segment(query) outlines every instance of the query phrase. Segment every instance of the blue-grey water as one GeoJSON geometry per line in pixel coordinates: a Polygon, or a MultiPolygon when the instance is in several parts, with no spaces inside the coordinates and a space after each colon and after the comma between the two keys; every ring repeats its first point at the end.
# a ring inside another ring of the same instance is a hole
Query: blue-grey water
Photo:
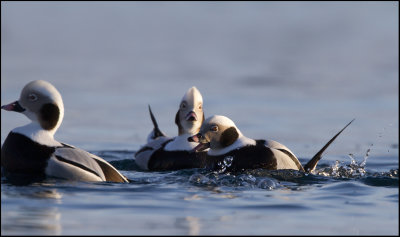
{"type": "MultiPolygon", "coordinates": [[[[1,235],[73,235],[77,234],[104,235],[126,234],[133,235],[221,235],[225,234],[284,235],[399,235],[398,133],[399,129],[399,47],[398,2],[93,2],[2,2],[1,6],[1,105],[15,101],[24,85],[31,80],[43,79],[52,83],[62,93],[65,109],[64,121],[55,136],[57,140],[88,150],[108,160],[132,181],[128,184],[71,182],[49,178],[43,182],[22,186],[13,185],[1,177],[1,235]],[[181,98],[190,86],[196,86],[203,95],[205,116],[218,114],[230,117],[245,135],[252,138],[276,140],[286,145],[305,163],[338,131],[352,119],[357,118],[327,150],[315,173],[307,175],[300,172],[255,170],[237,174],[210,172],[200,169],[160,172],[143,172],[136,165],[132,156],[145,141],[152,127],[146,106],[150,103],[162,130],[172,136],[177,134],[174,118],[181,98]]],[[[29,120],[20,114],[1,111],[1,144],[13,128],[26,124],[29,120]]]]}

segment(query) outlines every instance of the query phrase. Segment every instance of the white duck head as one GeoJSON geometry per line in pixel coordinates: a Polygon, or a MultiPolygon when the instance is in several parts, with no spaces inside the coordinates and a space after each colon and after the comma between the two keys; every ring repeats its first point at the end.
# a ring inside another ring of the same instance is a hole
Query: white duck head
{"type": "Polygon", "coordinates": [[[204,121],[203,104],[203,99],[201,94],[196,87],[191,87],[185,94],[180,102],[180,106],[175,118],[175,123],[177,124],[179,131],[179,135],[186,134],[195,134],[199,131],[203,121],[204,121]]]}

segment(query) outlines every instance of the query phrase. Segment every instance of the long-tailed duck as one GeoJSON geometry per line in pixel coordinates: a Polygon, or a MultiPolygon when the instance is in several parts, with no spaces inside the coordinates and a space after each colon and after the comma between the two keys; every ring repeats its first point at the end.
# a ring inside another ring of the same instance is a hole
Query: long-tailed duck
{"type": "Polygon", "coordinates": [[[229,164],[226,168],[226,171],[239,171],[247,169],[251,169],[262,168],[271,170],[284,169],[290,169],[310,172],[314,169],[321,158],[324,151],[333,141],[354,119],[349,123],[330,140],[307,164],[303,167],[296,156],[288,148],[282,144],[272,140],[255,140],[244,136],[231,119],[224,116],[215,115],[204,121],[199,133],[188,138],[188,141],[199,143],[194,149],[194,151],[201,151],[208,148],[206,166],[208,168],[218,170],[223,163],[225,158],[230,158],[229,164]]]}
{"type": "Polygon", "coordinates": [[[42,179],[47,176],[71,180],[86,181],[96,181],[129,182],[126,178],[105,160],[95,155],[81,149],[59,142],[54,139],[54,134],[60,126],[62,122],[64,114],[64,107],[61,95],[55,87],[48,82],[41,80],[37,80],[29,83],[23,88],[19,100],[1,107],[3,110],[19,112],[27,116],[32,122],[24,126],[18,127],[12,130],[8,135],[1,149],[1,166],[7,177],[22,177],[25,179],[42,179]]]}
{"type": "Polygon", "coordinates": [[[180,103],[179,109],[175,117],[175,122],[178,127],[178,136],[172,138],[167,136],[159,129],[155,118],[149,106],[150,115],[153,122],[154,128],[147,138],[148,143],[135,153],[135,161],[143,170],[174,170],[192,168],[199,168],[203,167],[204,158],[206,152],[195,153],[191,152],[196,145],[195,143],[188,142],[187,138],[197,133],[198,133],[202,123],[204,121],[203,104],[202,96],[196,87],[191,87],[184,95],[180,103]]]}

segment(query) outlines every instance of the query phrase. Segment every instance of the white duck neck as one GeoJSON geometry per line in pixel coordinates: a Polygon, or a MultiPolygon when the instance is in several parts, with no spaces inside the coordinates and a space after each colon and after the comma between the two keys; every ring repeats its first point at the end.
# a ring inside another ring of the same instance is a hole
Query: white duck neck
{"type": "Polygon", "coordinates": [[[63,145],[54,139],[54,135],[56,131],[58,126],[51,130],[46,130],[41,127],[39,123],[35,121],[23,126],[13,129],[12,132],[21,134],[42,145],[51,146],[60,146],[63,145]]]}

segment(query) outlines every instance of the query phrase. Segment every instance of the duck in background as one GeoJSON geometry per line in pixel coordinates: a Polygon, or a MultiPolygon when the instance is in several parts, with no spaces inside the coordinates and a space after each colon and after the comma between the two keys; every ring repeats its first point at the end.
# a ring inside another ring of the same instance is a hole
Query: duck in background
{"type": "Polygon", "coordinates": [[[195,148],[197,144],[188,141],[188,138],[198,133],[204,120],[203,103],[202,95],[196,87],[192,87],[184,94],[175,117],[175,122],[178,127],[178,136],[172,137],[166,136],[159,128],[156,120],[149,105],[150,116],[153,122],[154,128],[147,137],[147,144],[141,147],[135,154],[135,161],[138,166],[145,170],[174,170],[194,168],[202,168],[205,156],[206,151],[196,153],[190,152],[195,148]]]}

